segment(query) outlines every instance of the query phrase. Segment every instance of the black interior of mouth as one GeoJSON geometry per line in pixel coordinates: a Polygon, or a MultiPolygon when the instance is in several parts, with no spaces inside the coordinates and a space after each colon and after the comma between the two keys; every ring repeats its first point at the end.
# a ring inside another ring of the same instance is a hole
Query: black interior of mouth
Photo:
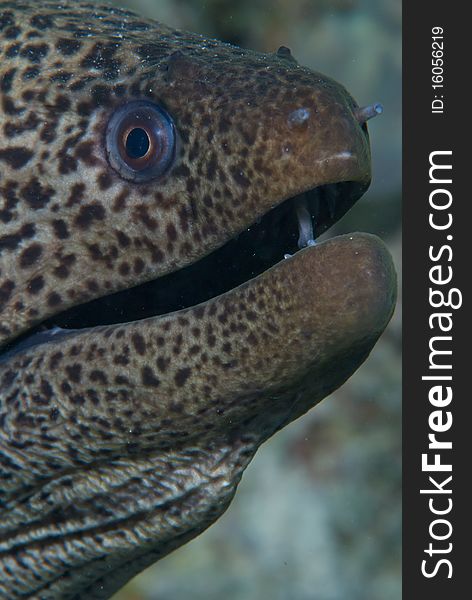
{"type": "Polygon", "coordinates": [[[368,185],[352,182],[343,182],[317,187],[294,198],[287,200],[267,213],[262,219],[215,251],[193,264],[150,282],[109,295],[72,308],[52,317],[22,336],[6,349],[10,353],[13,347],[22,346],[36,333],[34,344],[47,340],[47,334],[43,333],[58,327],[62,329],[82,329],[96,326],[128,322],[168,313],[198,304],[232,289],[263,272],[281,260],[285,254],[294,254],[298,249],[298,223],[294,206],[294,199],[304,196],[315,224],[315,238],[340,219],[365,191],[368,185]]]}

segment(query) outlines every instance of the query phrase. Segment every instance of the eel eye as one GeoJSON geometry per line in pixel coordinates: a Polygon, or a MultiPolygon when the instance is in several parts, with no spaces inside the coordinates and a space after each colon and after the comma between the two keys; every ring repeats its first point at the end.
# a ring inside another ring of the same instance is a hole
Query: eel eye
{"type": "Polygon", "coordinates": [[[117,109],[110,119],[106,131],[106,146],[109,162],[122,178],[136,182],[146,182],[161,176],[166,172],[173,161],[175,154],[176,135],[173,121],[166,111],[154,104],[146,101],[135,101],[117,109]]]}

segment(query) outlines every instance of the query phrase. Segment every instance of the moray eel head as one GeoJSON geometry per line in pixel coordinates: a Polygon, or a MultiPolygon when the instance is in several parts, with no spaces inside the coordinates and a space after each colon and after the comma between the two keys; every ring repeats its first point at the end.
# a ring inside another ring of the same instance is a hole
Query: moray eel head
{"type": "Polygon", "coordinates": [[[395,300],[395,274],[388,251],[377,237],[358,233],[315,243],[315,238],[339,219],[367,189],[371,175],[367,120],[380,111],[379,105],[360,108],[341,85],[296,63],[286,48],[272,54],[259,54],[140,19],[127,11],[78,3],[20,2],[0,2],[1,67],[0,152],[0,427],[1,506],[0,592],[46,598],[106,598],[138,571],[206,529],[228,507],[243,471],[261,443],[342,384],[365,359],[391,317],[395,300]]]}

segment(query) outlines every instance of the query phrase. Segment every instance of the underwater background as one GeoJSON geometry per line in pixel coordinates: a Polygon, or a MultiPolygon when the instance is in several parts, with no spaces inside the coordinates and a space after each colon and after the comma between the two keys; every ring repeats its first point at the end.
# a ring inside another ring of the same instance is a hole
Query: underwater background
{"type": "MultiPolygon", "coordinates": [[[[142,573],[114,596],[115,600],[396,600],[401,596],[401,304],[399,300],[394,318],[367,361],[341,389],[264,444],[245,473],[235,499],[225,515],[205,533],[142,573]]],[[[329,236],[346,231],[370,231],[382,237],[392,251],[400,277],[401,119],[401,0],[115,0],[114,5],[124,6],[175,27],[190,30],[259,51],[273,52],[281,45],[288,46],[299,63],[326,74],[342,83],[362,106],[379,101],[384,105],[384,114],[370,123],[374,178],[370,189],[352,210],[329,232],[329,236]]]]}

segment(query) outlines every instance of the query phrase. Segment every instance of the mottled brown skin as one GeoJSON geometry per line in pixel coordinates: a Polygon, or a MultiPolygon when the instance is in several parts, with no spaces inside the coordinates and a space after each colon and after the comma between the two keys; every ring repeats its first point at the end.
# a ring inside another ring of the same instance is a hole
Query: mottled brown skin
{"type": "MultiPolygon", "coordinates": [[[[301,252],[240,287],[197,307],[137,322],[90,329],[31,348],[0,361],[0,598],[107,598],[137,572],[204,530],[227,508],[247,464],[263,441],[338,387],[366,357],[391,316],[395,295],[395,276],[388,252],[376,237],[360,234],[337,238],[301,252]]],[[[370,182],[370,156],[366,129],[353,116],[357,105],[339,84],[297,65],[286,52],[262,55],[144,21],[126,11],[81,3],[20,2],[0,2],[0,349],[39,322],[67,308],[162,275],[194,262],[237,234],[282,201],[317,185],[341,181],[370,182]],[[180,141],[173,168],[161,179],[144,184],[126,182],[110,167],[105,152],[104,131],[115,108],[143,97],[164,106],[173,117],[180,141]],[[290,117],[298,108],[310,108],[310,117],[301,123],[290,117]]]]}

